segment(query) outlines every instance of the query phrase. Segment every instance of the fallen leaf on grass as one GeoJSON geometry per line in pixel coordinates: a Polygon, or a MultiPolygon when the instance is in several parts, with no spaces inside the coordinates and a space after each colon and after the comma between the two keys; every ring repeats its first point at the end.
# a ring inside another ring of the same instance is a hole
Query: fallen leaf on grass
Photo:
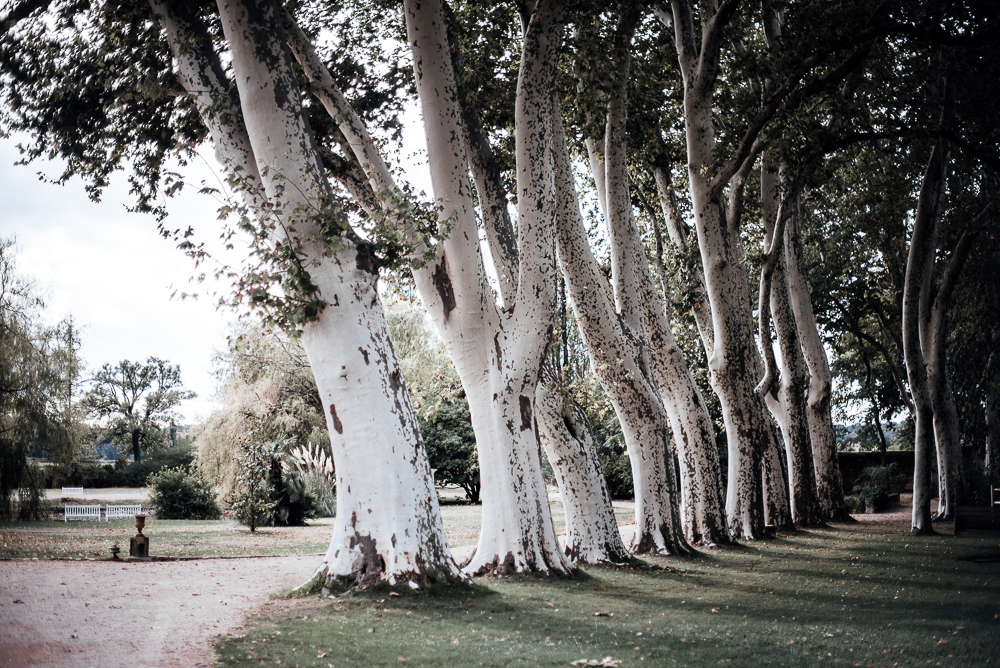
{"type": "Polygon", "coordinates": [[[607,612],[596,612],[595,611],[594,616],[604,617],[609,616],[609,613],[607,612]]]}
{"type": "Polygon", "coordinates": [[[939,645],[943,644],[947,644],[949,642],[946,640],[939,640],[937,644],[939,645]]]}
{"type": "Polygon", "coordinates": [[[721,611],[717,608],[712,608],[711,611],[713,613],[718,613],[721,611]]]}

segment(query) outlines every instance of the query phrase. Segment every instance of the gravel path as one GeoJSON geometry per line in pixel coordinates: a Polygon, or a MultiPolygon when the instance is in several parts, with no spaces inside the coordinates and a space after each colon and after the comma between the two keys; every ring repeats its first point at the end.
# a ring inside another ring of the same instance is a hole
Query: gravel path
{"type": "Polygon", "coordinates": [[[213,640],[218,634],[237,634],[246,615],[265,604],[271,593],[300,584],[310,577],[322,557],[274,557],[162,562],[58,561],[18,560],[0,562],[0,667],[29,666],[69,668],[103,668],[109,665],[182,668],[213,665],[214,657],[213,640]]]}

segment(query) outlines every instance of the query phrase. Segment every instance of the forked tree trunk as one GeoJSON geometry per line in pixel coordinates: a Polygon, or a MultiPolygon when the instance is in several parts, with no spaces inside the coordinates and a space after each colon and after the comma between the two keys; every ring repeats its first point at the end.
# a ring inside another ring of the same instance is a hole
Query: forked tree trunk
{"type": "Polygon", "coordinates": [[[621,538],[606,482],[597,454],[597,448],[586,416],[577,404],[564,400],[539,383],[536,393],[536,407],[541,442],[555,473],[566,514],[566,538],[564,552],[575,563],[624,563],[632,559],[621,538]]]}
{"type": "Polygon", "coordinates": [[[220,17],[231,53],[247,134],[257,164],[268,166],[263,186],[287,235],[282,241],[296,245],[305,256],[307,269],[326,305],[318,319],[303,326],[303,342],[318,385],[331,437],[338,484],[338,513],[330,547],[317,573],[329,578],[348,577],[363,585],[382,579],[407,581],[412,587],[462,577],[446,544],[433,481],[410,401],[391,345],[383,309],[376,290],[377,272],[366,251],[344,238],[334,250],[318,241],[317,217],[346,231],[347,222],[331,204],[313,142],[300,105],[296,78],[287,49],[278,5],[262,0],[243,3],[219,2],[220,17]]]}
{"type": "Polygon", "coordinates": [[[921,321],[925,321],[929,305],[929,290],[934,251],[934,232],[943,194],[946,165],[943,146],[937,143],[933,150],[923,180],[911,237],[904,282],[903,309],[903,348],[915,417],[913,503],[911,531],[917,534],[934,534],[931,522],[931,460],[933,444],[933,411],[928,383],[927,370],[921,343],[921,321]]]}
{"type": "Polygon", "coordinates": [[[482,472],[483,525],[476,551],[465,569],[473,574],[542,571],[568,572],[572,566],[558,546],[541,469],[536,428],[535,392],[555,306],[554,197],[551,156],[551,92],[561,38],[563,6],[558,2],[544,1],[537,7],[525,31],[516,99],[515,124],[519,218],[518,223],[519,269],[516,294],[506,299],[504,313],[498,311],[485,276],[468,176],[468,162],[455,79],[440,1],[407,0],[404,10],[427,137],[428,155],[435,195],[442,203],[442,217],[456,222],[437,259],[414,273],[417,286],[456,366],[470,404],[482,472]]]}
{"type": "MultiPolygon", "coordinates": [[[[746,273],[740,252],[739,225],[742,181],[734,181],[750,163],[749,158],[724,173],[715,171],[716,162],[712,108],[712,98],[719,71],[719,50],[723,39],[722,30],[736,5],[724,4],[707,13],[699,47],[691,3],[673,0],[673,17],[665,20],[671,24],[684,86],[683,110],[687,143],[688,178],[707,294],[711,305],[713,342],[708,346],[710,380],[722,407],[729,449],[729,466],[727,498],[727,524],[732,536],[756,540],[764,535],[762,480],[763,454],[776,446],[777,439],[762,399],[753,391],[757,383],[755,346],[746,273]],[[731,191],[731,221],[727,219],[722,193],[728,184],[731,191]]],[[[775,497],[784,492],[773,486],[771,492],[775,497]]]]}
{"type": "Polygon", "coordinates": [[[636,505],[636,531],[630,548],[635,552],[687,553],[689,548],[683,536],[678,511],[670,448],[670,423],[649,365],[649,352],[639,344],[644,332],[632,333],[617,312],[587,238],[576,192],[561,123],[557,113],[555,123],[555,164],[558,205],[558,253],[591,365],[614,407],[623,431],[632,471],[636,505]]]}
{"type": "Polygon", "coordinates": [[[760,177],[761,185],[761,207],[768,253],[762,271],[760,298],[760,336],[766,362],[766,372],[759,389],[767,395],[769,405],[782,431],[785,445],[791,516],[796,525],[814,526],[823,524],[818,500],[806,406],[806,372],[794,315],[792,311],[785,269],[784,230],[789,214],[789,199],[779,202],[778,189],[779,174],[773,170],[770,151],[763,151],[760,177]],[[779,365],[775,360],[768,321],[773,320],[781,356],[779,365]]]}
{"type": "Polygon", "coordinates": [[[962,456],[958,416],[947,364],[947,343],[951,298],[978,231],[978,222],[992,208],[991,203],[965,229],[956,244],[943,275],[931,308],[930,317],[922,331],[925,357],[927,362],[928,387],[934,412],[934,427],[936,448],[938,457],[939,503],[937,515],[939,519],[952,519],[959,504],[966,503],[964,464],[962,456]]]}

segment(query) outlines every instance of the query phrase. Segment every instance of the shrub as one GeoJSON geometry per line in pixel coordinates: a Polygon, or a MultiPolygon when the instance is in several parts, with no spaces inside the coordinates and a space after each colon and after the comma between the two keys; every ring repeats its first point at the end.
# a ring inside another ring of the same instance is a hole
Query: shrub
{"type": "Polygon", "coordinates": [[[305,520],[315,517],[318,509],[317,501],[310,491],[303,477],[297,472],[288,473],[278,486],[274,498],[275,503],[273,519],[276,526],[299,526],[304,524],[305,520]]]}
{"type": "Polygon", "coordinates": [[[238,457],[234,485],[234,491],[231,497],[231,508],[236,521],[248,527],[252,533],[260,526],[271,525],[278,501],[272,491],[271,475],[278,444],[274,442],[264,442],[256,438],[256,431],[252,431],[245,439],[238,457]]]}
{"type": "Polygon", "coordinates": [[[175,467],[162,470],[149,476],[149,484],[153,489],[151,500],[157,519],[218,519],[221,515],[221,511],[216,501],[216,497],[209,484],[200,473],[191,471],[183,467],[175,467]]]}
{"type": "Polygon", "coordinates": [[[461,397],[452,401],[443,401],[432,416],[418,415],[418,421],[430,464],[434,471],[435,480],[442,484],[453,484],[461,487],[472,503],[478,503],[481,485],[478,456],[467,398],[461,397]]]}
{"type": "Polygon", "coordinates": [[[317,515],[323,517],[334,517],[336,513],[336,495],[334,485],[325,474],[315,469],[311,469],[297,473],[304,483],[309,493],[315,498],[317,515]]]}

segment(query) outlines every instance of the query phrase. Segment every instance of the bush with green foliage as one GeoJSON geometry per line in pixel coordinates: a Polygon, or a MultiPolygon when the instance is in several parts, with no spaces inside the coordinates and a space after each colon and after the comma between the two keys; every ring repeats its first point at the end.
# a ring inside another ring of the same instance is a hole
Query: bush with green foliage
{"type": "Polygon", "coordinates": [[[463,396],[453,400],[443,401],[433,413],[426,415],[418,414],[418,420],[431,468],[435,470],[434,476],[437,483],[459,485],[472,503],[478,503],[481,485],[478,456],[475,437],[472,426],[468,400],[463,396]]]}
{"type": "Polygon", "coordinates": [[[130,462],[124,458],[117,459],[114,464],[100,464],[96,462],[76,462],[67,468],[51,466],[45,469],[45,484],[49,489],[63,486],[79,485],[88,488],[125,487],[142,487],[148,485],[150,476],[163,470],[176,467],[189,468],[193,466],[195,450],[192,442],[187,442],[153,451],[139,462],[130,462]]]}
{"type": "Polygon", "coordinates": [[[334,517],[336,513],[336,493],[334,485],[326,475],[316,469],[310,469],[295,473],[304,483],[308,492],[314,497],[317,517],[334,517]]]}
{"type": "Polygon", "coordinates": [[[158,519],[195,519],[199,520],[218,519],[221,515],[221,511],[216,501],[216,497],[209,484],[200,473],[180,466],[161,470],[149,476],[149,484],[152,489],[151,504],[158,519]]]}
{"type": "Polygon", "coordinates": [[[258,526],[266,526],[272,524],[277,503],[272,491],[271,478],[271,471],[278,444],[274,442],[266,442],[256,438],[256,431],[252,430],[243,441],[241,450],[237,458],[233,493],[230,498],[231,508],[236,521],[248,527],[253,534],[258,526]]]}
{"type": "Polygon", "coordinates": [[[613,419],[607,420],[600,430],[594,429],[595,439],[603,439],[598,441],[597,454],[603,470],[611,499],[634,499],[634,491],[631,466],[621,429],[616,417],[612,414],[613,419]]]}
{"type": "Polygon", "coordinates": [[[908,477],[901,473],[897,464],[894,462],[887,465],[874,466],[865,468],[858,477],[852,490],[855,499],[848,497],[849,512],[881,512],[892,507],[895,502],[891,495],[904,490],[908,477]]]}
{"type": "Polygon", "coordinates": [[[275,504],[273,519],[275,526],[302,526],[306,520],[316,517],[318,509],[317,499],[311,492],[302,476],[297,472],[289,472],[276,487],[277,492],[274,496],[275,504]]]}

